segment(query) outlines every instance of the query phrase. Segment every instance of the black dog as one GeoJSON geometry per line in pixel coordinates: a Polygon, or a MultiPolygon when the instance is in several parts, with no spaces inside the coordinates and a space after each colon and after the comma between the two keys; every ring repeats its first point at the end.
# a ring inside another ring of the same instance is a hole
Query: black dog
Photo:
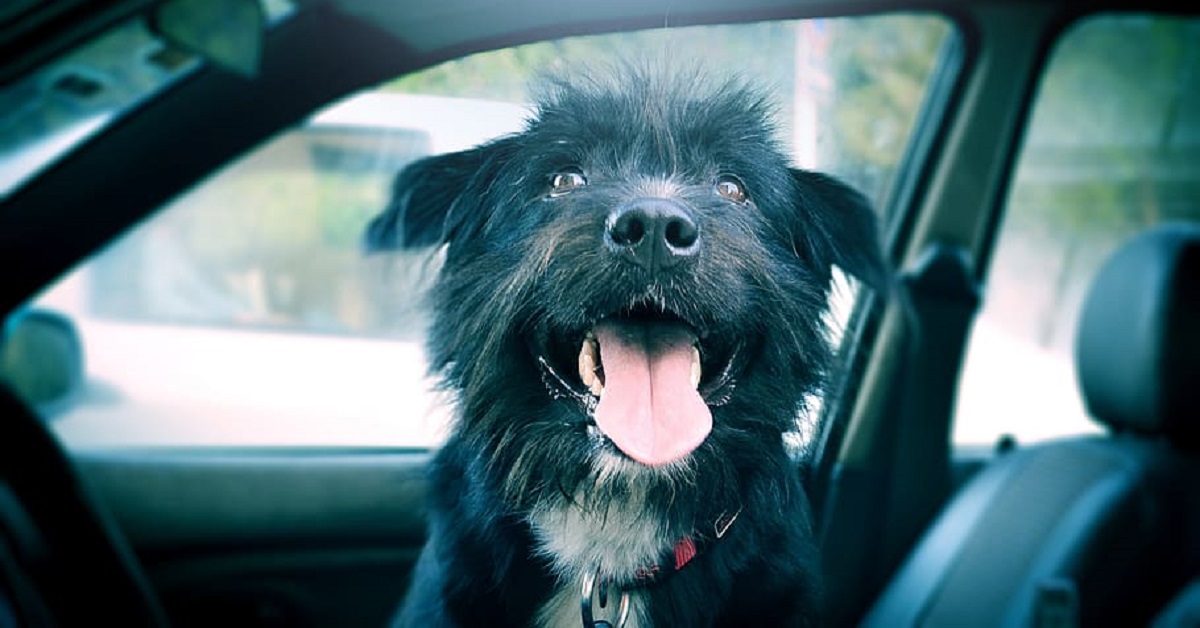
{"type": "Polygon", "coordinates": [[[823,323],[834,264],[876,286],[884,275],[873,213],[862,196],[826,175],[791,169],[773,137],[769,104],[760,92],[737,80],[707,86],[695,76],[663,79],[632,70],[612,79],[550,80],[527,130],[466,151],[422,159],[398,174],[392,204],[368,228],[367,243],[374,250],[446,244],[444,265],[433,290],[434,318],[428,344],[433,367],[457,398],[457,425],[432,464],[431,531],[398,622],[406,626],[588,626],[589,622],[661,627],[811,625],[819,618],[819,566],[805,495],[783,439],[830,367],[831,351],[823,323]]]}

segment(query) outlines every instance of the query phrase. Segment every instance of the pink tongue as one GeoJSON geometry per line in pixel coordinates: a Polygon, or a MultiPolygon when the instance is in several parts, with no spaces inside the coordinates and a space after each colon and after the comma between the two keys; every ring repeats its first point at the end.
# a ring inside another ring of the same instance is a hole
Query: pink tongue
{"type": "Polygon", "coordinates": [[[598,342],[604,377],[604,389],[594,415],[597,426],[617,447],[634,460],[650,466],[662,465],[686,456],[703,442],[712,429],[711,412],[691,382],[694,335],[681,325],[660,323],[618,323],[609,321],[598,324],[594,331],[598,342]]]}

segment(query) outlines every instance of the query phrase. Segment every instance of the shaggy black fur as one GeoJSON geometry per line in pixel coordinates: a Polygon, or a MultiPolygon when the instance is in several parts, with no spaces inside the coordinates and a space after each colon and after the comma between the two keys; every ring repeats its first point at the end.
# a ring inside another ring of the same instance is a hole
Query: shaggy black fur
{"type": "Polygon", "coordinates": [[[549,80],[526,131],[463,152],[426,158],[405,168],[395,180],[393,201],[368,229],[366,242],[372,251],[446,244],[445,260],[432,294],[434,322],[427,342],[434,370],[457,396],[457,423],[432,465],[430,534],[399,620],[405,626],[529,626],[560,586],[579,586],[541,545],[530,521],[534,512],[580,509],[617,527],[644,519],[656,522],[662,540],[709,533],[722,514],[739,513],[728,533],[670,578],[639,590],[650,623],[660,627],[807,625],[818,623],[820,582],[807,502],[781,434],[794,429],[806,395],[819,391],[832,355],[823,323],[835,265],[876,287],[884,282],[874,214],[862,196],[829,176],[790,168],[775,140],[769,103],[762,93],[738,79],[720,83],[627,70],[612,78],[549,80]],[[713,429],[701,446],[677,464],[649,468],[622,457],[622,473],[605,472],[600,460],[622,456],[592,425],[592,405],[572,365],[586,329],[610,315],[685,320],[702,338],[705,400],[712,410],[713,429]],[[606,224],[615,208],[641,197],[666,198],[683,207],[699,228],[696,254],[669,268],[651,269],[633,262],[605,240],[606,224]],[[718,181],[741,183],[748,196],[744,202],[717,194],[718,181]],[[581,186],[551,194],[553,175],[564,173],[581,186]]]}

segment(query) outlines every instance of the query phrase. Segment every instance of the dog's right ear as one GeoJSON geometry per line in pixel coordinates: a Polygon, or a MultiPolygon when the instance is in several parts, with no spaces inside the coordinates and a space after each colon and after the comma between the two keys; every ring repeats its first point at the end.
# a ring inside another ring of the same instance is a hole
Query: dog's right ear
{"type": "Polygon", "coordinates": [[[368,253],[392,251],[436,245],[449,241],[464,219],[462,208],[456,207],[463,192],[482,171],[496,144],[489,144],[458,152],[426,157],[412,163],[401,170],[393,182],[390,202],[384,211],[369,222],[364,237],[364,247],[368,253]]]}
{"type": "Polygon", "coordinates": [[[827,283],[832,278],[831,265],[856,278],[878,293],[885,293],[890,290],[891,278],[881,245],[877,216],[866,197],[855,189],[830,175],[798,169],[790,169],[803,205],[811,209],[811,222],[798,232],[798,248],[822,274],[827,283]]]}

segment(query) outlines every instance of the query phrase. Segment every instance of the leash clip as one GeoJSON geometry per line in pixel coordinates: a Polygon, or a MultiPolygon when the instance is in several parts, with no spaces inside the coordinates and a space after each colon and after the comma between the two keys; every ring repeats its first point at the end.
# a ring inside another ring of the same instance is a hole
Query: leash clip
{"type": "Polygon", "coordinates": [[[582,624],[584,628],[623,628],[628,620],[630,601],[628,591],[620,591],[620,598],[617,611],[617,617],[615,626],[607,620],[595,620],[593,613],[593,596],[597,597],[598,609],[605,609],[608,601],[608,581],[600,578],[599,587],[596,586],[597,582],[598,571],[584,575],[582,583],[581,596],[581,612],[582,624]]]}

